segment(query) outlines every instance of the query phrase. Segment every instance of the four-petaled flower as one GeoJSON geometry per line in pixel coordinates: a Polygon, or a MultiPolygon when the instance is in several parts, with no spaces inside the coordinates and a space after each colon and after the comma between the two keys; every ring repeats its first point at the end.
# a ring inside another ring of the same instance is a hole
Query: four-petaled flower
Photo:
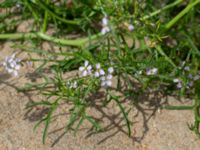
{"type": "Polygon", "coordinates": [[[112,84],[112,76],[113,75],[109,74],[105,76],[102,76],[101,79],[101,86],[105,88],[110,87],[112,84]]]}
{"type": "Polygon", "coordinates": [[[105,75],[105,73],[103,69],[101,69],[101,67],[100,63],[97,63],[96,66],[96,70],[94,74],[95,77],[99,77],[103,75],[105,75]]]}
{"type": "Polygon", "coordinates": [[[79,67],[79,71],[81,72],[81,76],[86,77],[84,76],[91,75],[92,71],[92,66],[88,64],[90,63],[87,61],[85,61],[84,64],[84,66],[79,67]]]}

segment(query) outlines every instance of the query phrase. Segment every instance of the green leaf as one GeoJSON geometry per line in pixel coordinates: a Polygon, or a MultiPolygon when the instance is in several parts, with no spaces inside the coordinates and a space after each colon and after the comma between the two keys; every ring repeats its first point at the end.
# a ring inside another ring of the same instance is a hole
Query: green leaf
{"type": "Polygon", "coordinates": [[[46,136],[47,138],[47,133],[49,125],[51,118],[52,115],[56,108],[57,108],[58,104],[58,100],[62,99],[61,98],[60,96],[54,103],[51,107],[47,116],[45,120],[45,127],[43,132],[43,136],[42,138],[43,144],[45,144],[46,136]]]}
{"type": "Polygon", "coordinates": [[[126,125],[128,129],[128,133],[129,137],[131,136],[131,132],[130,121],[129,121],[127,113],[126,114],[125,110],[121,104],[118,99],[120,98],[118,97],[113,95],[112,96],[110,92],[109,94],[115,102],[116,102],[120,109],[124,117],[126,124],[126,125]]]}
{"type": "Polygon", "coordinates": [[[90,116],[87,116],[86,114],[85,118],[95,127],[96,131],[99,131],[101,128],[100,124],[90,116]]]}

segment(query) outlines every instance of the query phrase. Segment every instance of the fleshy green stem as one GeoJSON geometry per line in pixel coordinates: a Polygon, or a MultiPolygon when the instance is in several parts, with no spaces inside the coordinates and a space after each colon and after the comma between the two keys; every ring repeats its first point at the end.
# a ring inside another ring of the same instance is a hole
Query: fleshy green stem
{"type": "Polygon", "coordinates": [[[189,4],[188,5],[185,9],[184,9],[177,15],[169,22],[165,25],[165,31],[169,29],[174,25],[178,22],[176,21],[178,21],[186,14],[196,5],[199,3],[200,3],[200,0],[197,0],[189,4]]]}
{"type": "Polygon", "coordinates": [[[38,38],[49,41],[59,44],[63,45],[74,46],[82,46],[91,40],[96,39],[99,35],[99,34],[91,36],[91,37],[86,38],[82,38],[73,40],[61,39],[50,36],[45,34],[41,32],[34,32],[30,33],[18,33],[4,34],[0,34],[0,40],[3,39],[15,40],[24,39],[31,39],[38,38]]]}

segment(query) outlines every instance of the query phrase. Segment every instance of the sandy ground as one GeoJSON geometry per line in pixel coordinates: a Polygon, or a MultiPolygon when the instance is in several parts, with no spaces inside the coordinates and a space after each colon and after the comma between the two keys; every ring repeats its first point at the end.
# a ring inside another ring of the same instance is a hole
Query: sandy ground
{"type": "MultiPolygon", "coordinates": [[[[183,100],[183,102],[179,102],[173,97],[166,98],[158,97],[146,97],[148,96],[141,97],[141,101],[138,106],[131,110],[129,116],[133,124],[131,137],[128,137],[126,128],[118,107],[114,104],[110,103],[109,108],[102,108],[97,105],[90,109],[89,112],[99,119],[101,118],[102,125],[105,129],[103,132],[95,133],[91,130],[91,125],[86,122],[84,124],[75,136],[71,131],[65,133],[64,128],[68,117],[67,110],[70,106],[61,106],[55,114],[55,118],[51,123],[47,139],[46,144],[42,145],[42,132],[43,128],[42,124],[34,133],[33,128],[36,122],[45,114],[45,110],[40,109],[36,110],[28,111],[25,107],[28,102],[34,100],[42,99],[42,96],[34,93],[19,93],[14,89],[31,80],[25,77],[26,73],[33,71],[28,66],[24,66],[18,78],[14,78],[5,73],[1,67],[0,74],[0,150],[103,150],[133,150],[131,149],[140,150],[200,150],[200,140],[195,135],[195,134],[188,129],[187,123],[193,123],[193,111],[175,111],[163,110],[159,111],[158,107],[161,103],[184,104],[191,104],[192,100],[183,100]]],[[[7,43],[1,46],[0,55],[0,62],[5,58],[3,57],[10,55],[13,51],[11,43],[7,43]]]]}

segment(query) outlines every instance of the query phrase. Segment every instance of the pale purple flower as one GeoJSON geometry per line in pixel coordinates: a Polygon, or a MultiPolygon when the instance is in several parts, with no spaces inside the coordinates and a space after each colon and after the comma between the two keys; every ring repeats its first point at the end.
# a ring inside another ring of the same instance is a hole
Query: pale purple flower
{"type": "Polygon", "coordinates": [[[99,77],[103,75],[105,75],[105,73],[103,69],[101,69],[101,67],[100,63],[97,63],[96,66],[96,70],[94,74],[95,77],[99,77]]]}
{"type": "Polygon", "coordinates": [[[192,74],[188,74],[187,78],[188,77],[190,79],[194,78],[193,77],[193,75],[192,74]]]}
{"type": "Polygon", "coordinates": [[[81,72],[81,76],[86,77],[84,76],[91,75],[92,69],[92,67],[87,60],[86,62],[85,60],[84,65],[84,66],[79,67],[79,71],[81,72]]]}
{"type": "Polygon", "coordinates": [[[104,35],[109,32],[111,31],[111,30],[108,24],[109,21],[106,15],[103,19],[102,17],[102,26],[103,26],[101,30],[101,33],[104,35]]]}
{"type": "Polygon", "coordinates": [[[100,63],[97,63],[96,65],[96,69],[100,69],[101,67],[100,63]]]}
{"type": "Polygon", "coordinates": [[[113,78],[112,74],[114,71],[113,67],[109,67],[108,70],[108,74],[103,76],[100,78],[101,82],[101,86],[105,88],[113,86],[112,85],[112,78],[113,78]]]}
{"type": "Polygon", "coordinates": [[[200,77],[198,76],[200,75],[195,75],[193,79],[196,81],[197,79],[198,81],[200,77]]]}
{"type": "Polygon", "coordinates": [[[134,30],[134,26],[131,24],[129,24],[128,29],[129,31],[133,31],[134,30]]]}
{"type": "Polygon", "coordinates": [[[156,75],[158,73],[158,69],[157,68],[153,68],[151,69],[147,69],[146,72],[147,75],[156,75]]]}
{"type": "Polygon", "coordinates": [[[111,74],[115,71],[114,70],[113,67],[109,67],[108,69],[108,73],[111,74]]]}
{"type": "Polygon", "coordinates": [[[178,82],[176,86],[179,90],[180,89],[182,88],[182,82],[178,82]]]}
{"type": "Polygon", "coordinates": [[[101,77],[101,86],[105,88],[113,86],[112,85],[112,75],[109,74],[106,76],[101,77]]]}
{"type": "Polygon", "coordinates": [[[186,71],[190,71],[190,67],[189,66],[185,66],[184,69],[186,71]]]}
{"type": "Polygon", "coordinates": [[[108,20],[107,16],[104,16],[102,19],[102,24],[103,26],[107,26],[108,24],[108,20]]]}
{"type": "Polygon", "coordinates": [[[109,32],[111,31],[109,27],[107,26],[106,26],[101,29],[101,33],[104,35],[109,32]]]}
{"type": "Polygon", "coordinates": [[[194,84],[193,80],[192,82],[191,80],[188,84],[189,87],[192,87],[194,84]]]}
{"type": "Polygon", "coordinates": [[[179,79],[175,78],[173,81],[175,84],[176,82],[176,87],[179,89],[183,88],[182,87],[182,81],[179,79]]]}
{"type": "Polygon", "coordinates": [[[174,83],[178,83],[182,81],[181,80],[176,78],[174,79],[173,80],[174,83]]]}
{"type": "Polygon", "coordinates": [[[18,76],[18,72],[21,66],[19,63],[20,63],[20,59],[16,58],[16,54],[14,52],[14,54],[8,57],[6,57],[4,63],[3,61],[3,66],[4,66],[6,71],[9,73],[15,75],[13,76],[18,76]]]}

